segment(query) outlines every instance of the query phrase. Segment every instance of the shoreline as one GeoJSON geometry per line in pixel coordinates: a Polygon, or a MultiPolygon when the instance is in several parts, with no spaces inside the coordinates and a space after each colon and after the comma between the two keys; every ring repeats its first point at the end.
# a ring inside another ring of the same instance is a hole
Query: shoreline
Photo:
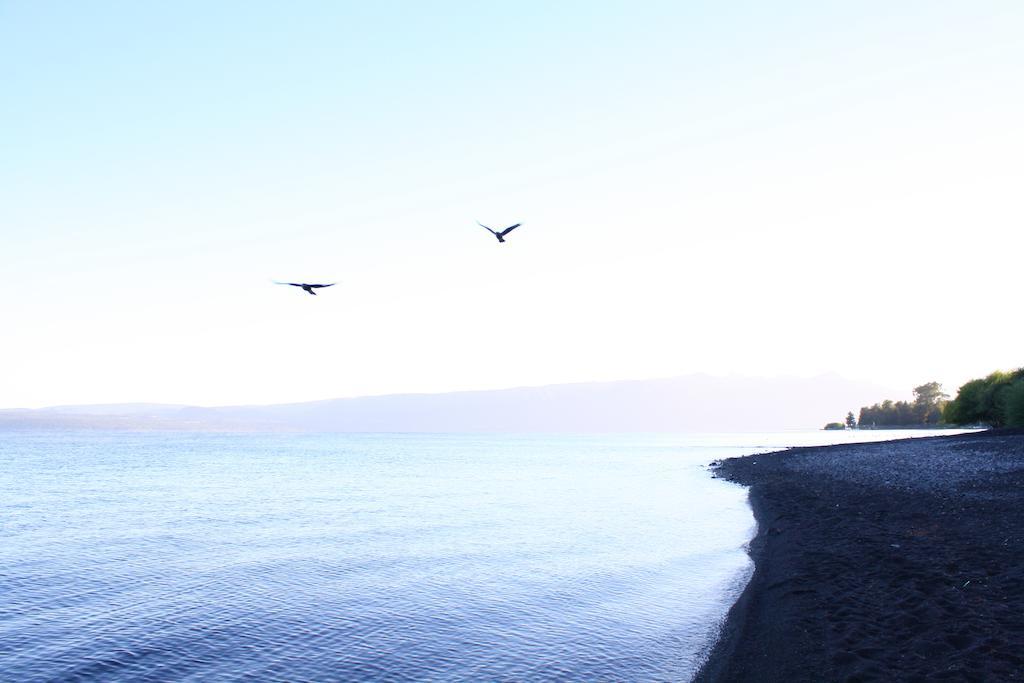
{"type": "Polygon", "coordinates": [[[956,435],[795,449],[724,460],[714,475],[749,487],[749,499],[758,527],[748,549],[755,566],[750,581],[729,611],[718,638],[695,681],[956,680],[1024,680],[1024,430],[999,430],[956,435]]]}

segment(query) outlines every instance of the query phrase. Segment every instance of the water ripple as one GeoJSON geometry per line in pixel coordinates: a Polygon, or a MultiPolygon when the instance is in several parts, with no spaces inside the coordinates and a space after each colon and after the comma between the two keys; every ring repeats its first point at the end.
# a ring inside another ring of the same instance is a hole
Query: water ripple
{"type": "Polygon", "coordinates": [[[0,679],[15,681],[352,681],[686,680],[750,567],[742,548],[752,523],[743,490],[709,478],[702,468],[711,447],[637,438],[407,436],[118,434],[89,433],[3,435],[0,453],[0,679]]]}

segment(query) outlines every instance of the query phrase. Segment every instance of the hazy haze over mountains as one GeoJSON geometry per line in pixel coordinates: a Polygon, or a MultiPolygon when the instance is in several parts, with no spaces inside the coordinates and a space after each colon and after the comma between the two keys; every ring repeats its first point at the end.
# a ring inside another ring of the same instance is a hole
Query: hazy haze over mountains
{"type": "Polygon", "coordinates": [[[117,404],[0,411],[0,426],[73,428],[279,430],[365,432],[594,432],[752,431],[818,428],[828,421],[840,420],[845,413],[894,394],[891,389],[846,379],[833,374],[810,378],[717,377],[697,374],[675,378],[557,385],[433,394],[404,394],[350,398],[264,406],[197,407],[160,404],[117,404]]]}

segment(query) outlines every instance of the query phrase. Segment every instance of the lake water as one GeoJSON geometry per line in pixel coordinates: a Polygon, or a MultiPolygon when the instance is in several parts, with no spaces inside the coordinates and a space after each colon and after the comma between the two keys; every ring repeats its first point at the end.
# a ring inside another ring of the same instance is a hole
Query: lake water
{"type": "Polygon", "coordinates": [[[743,488],[711,478],[705,465],[715,459],[792,445],[893,438],[895,432],[647,436],[355,435],[319,435],[89,432],[0,432],[0,681],[103,680],[115,681],[546,680],[676,681],[690,679],[752,569],[744,547],[755,528],[743,488]]]}

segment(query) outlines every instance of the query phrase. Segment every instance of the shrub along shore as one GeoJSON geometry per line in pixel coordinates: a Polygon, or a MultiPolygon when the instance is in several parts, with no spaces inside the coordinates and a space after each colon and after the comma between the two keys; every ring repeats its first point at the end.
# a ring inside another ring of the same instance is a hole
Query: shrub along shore
{"type": "Polygon", "coordinates": [[[952,425],[973,424],[985,424],[995,427],[1024,427],[1024,367],[1013,371],[1005,372],[999,371],[992,373],[985,378],[972,380],[961,386],[955,399],[946,404],[943,414],[944,421],[952,425]]]}

